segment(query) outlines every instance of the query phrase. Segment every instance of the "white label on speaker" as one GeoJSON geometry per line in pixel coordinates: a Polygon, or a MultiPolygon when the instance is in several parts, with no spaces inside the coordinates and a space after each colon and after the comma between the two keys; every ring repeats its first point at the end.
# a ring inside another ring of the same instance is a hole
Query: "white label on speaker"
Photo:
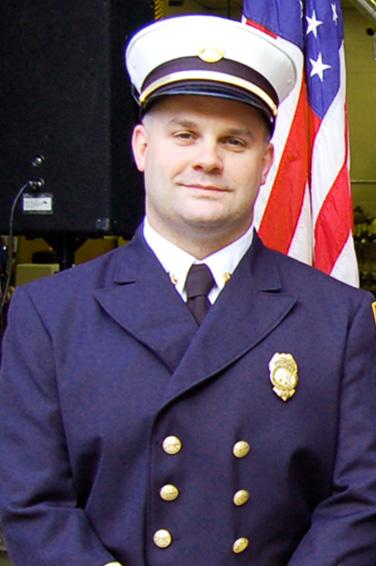
{"type": "Polygon", "coordinates": [[[23,194],[23,212],[27,214],[53,214],[53,194],[45,194],[36,195],[30,194],[23,194]]]}

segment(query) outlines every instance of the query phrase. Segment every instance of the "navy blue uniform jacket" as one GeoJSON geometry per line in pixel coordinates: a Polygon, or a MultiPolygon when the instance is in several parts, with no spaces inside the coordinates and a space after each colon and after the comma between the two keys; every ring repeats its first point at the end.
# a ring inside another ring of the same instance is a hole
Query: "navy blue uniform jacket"
{"type": "Polygon", "coordinates": [[[199,329],[159,263],[139,233],[129,245],[59,275],[17,289],[12,302],[4,348],[0,395],[0,508],[6,541],[15,566],[100,566],[116,559],[125,566],[287,566],[374,566],[376,560],[376,335],[369,294],[346,286],[302,264],[265,248],[257,237],[199,329]],[[297,363],[299,380],[295,395],[285,402],[276,395],[270,381],[269,362],[275,353],[290,353],[297,363]],[[169,434],[181,438],[182,450],[173,456],[165,453],[160,445],[169,434]],[[174,542],[166,549],[155,547],[152,535],[159,529],[169,529],[174,542]],[[160,488],[173,483],[181,492],[176,501],[162,501],[160,488]],[[233,445],[243,439],[252,448],[245,458],[234,458],[233,445]],[[237,508],[232,495],[242,488],[250,492],[249,502],[237,508]],[[241,537],[249,538],[249,547],[237,555],[233,551],[233,542],[241,537]]]}

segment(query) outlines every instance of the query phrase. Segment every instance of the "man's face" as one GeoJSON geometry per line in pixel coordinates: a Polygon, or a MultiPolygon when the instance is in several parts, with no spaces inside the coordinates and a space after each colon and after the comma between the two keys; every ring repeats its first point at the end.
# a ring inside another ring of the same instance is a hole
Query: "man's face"
{"type": "Polygon", "coordinates": [[[184,249],[186,241],[204,239],[215,242],[218,249],[234,241],[246,231],[252,222],[254,204],[260,185],[264,183],[273,158],[273,148],[267,138],[266,127],[258,111],[242,103],[212,97],[183,95],[166,97],[157,103],[134,130],[132,144],[137,167],[145,175],[146,213],[151,226],[163,236],[184,249]]]}

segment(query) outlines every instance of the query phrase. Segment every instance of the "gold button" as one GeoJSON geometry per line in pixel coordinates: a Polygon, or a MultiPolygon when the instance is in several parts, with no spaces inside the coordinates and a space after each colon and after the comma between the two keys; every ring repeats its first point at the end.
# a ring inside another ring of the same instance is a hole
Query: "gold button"
{"type": "Polygon", "coordinates": [[[244,441],[239,441],[234,444],[233,451],[233,453],[236,458],[243,458],[247,456],[250,451],[250,446],[248,442],[244,441]]]}
{"type": "Polygon", "coordinates": [[[163,442],[162,447],[165,453],[170,455],[174,455],[180,452],[182,448],[182,443],[180,439],[178,437],[174,436],[169,436],[165,438],[163,442]]]}
{"type": "Polygon", "coordinates": [[[246,490],[243,489],[238,491],[234,494],[233,501],[236,506],[242,506],[248,502],[250,497],[250,493],[246,490]]]}
{"type": "Polygon", "coordinates": [[[168,530],[164,529],[159,529],[161,530],[156,531],[153,537],[153,539],[154,543],[157,547],[162,549],[167,548],[171,545],[172,541],[172,536],[170,532],[168,530]]]}
{"type": "Polygon", "coordinates": [[[236,540],[233,545],[233,551],[235,554],[239,554],[243,552],[248,548],[249,544],[249,539],[246,537],[241,537],[236,540]]]}
{"type": "Polygon", "coordinates": [[[175,486],[171,484],[167,484],[162,487],[160,491],[160,495],[163,500],[169,502],[173,501],[177,499],[180,493],[178,488],[175,486]]]}

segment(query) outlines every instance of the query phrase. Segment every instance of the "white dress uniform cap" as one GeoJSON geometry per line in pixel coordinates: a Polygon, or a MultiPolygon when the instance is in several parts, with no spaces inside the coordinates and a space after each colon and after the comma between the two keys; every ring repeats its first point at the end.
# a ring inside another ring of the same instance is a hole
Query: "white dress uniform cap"
{"type": "Polygon", "coordinates": [[[262,110],[273,128],[279,103],[291,92],[296,80],[296,71],[293,61],[287,52],[282,49],[278,40],[248,25],[228,19],[213,16],[191,15],[160,20],[140,30],[131,40],[126,50],[126,66],[131,79],[136,99],[143,113],[152,101],[162,96],[178,94],[196,94],[228,98],[250,104],[262,110]]]}

